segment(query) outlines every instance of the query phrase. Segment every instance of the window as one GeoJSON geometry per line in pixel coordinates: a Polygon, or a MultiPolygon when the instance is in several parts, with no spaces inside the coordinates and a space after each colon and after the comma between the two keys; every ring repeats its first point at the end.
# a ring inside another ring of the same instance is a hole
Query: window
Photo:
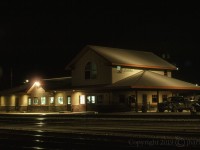
{"type": "Polygon", "coordinates": [[[67,104],[70,105],[71,103],[71,96],[68,96],[67,99],[67,104]]]}
{"type": "Polygon", "coordinates": [[[38,105],[39,103],[38,97],[34,97],[33,102],[34,105],[38,105]]]}
{"type": "Polygon", "coordinates": [[[29,96],[28,101],[28,105],[31,105],[31,98],[29,96]]]}
{"type": "Polygon", "coordinates": [[[162,99],[163,103],[165,101],[167,101],[167,95],[162,95],[162,99]]]}
{"type": "Polygon", "coordinates": [[[54,97],[50,97],[49,100],[50,100],[50,104],[54,104],[54,97]]]}
{"type": "Polygon", "coordinates": [[[157,103],[158,101],[157,95],[152,95],[152,103],[157,103]]]}
{"type": "Polygon", "coordinates": [[[46,97],[41,97],[41,105],[46,105],[46,97]]]}
{"type": "Polygon", "coordinates": [[[129,101],[129,103],[136,103],[136,99],[135,95],[132,95],[128,97],[129,101]]]}
{"type": "Polygon", "coordinates": [[[103,103],[103,95],[98,95],[97,98],[97,103],[99,104],[103,103]]]}
{"type": "Polygon", "coordinates": [[[97,77],[97,67],[95,63],[89,62],[88,62],[85,67],[85,79],[96,79],[97,77]]]}
{"type": "Polygon", "coordinates": [[[87,103],[91,103],[92,104],[96,103],[96,97],[94,96],[87,96],[87,103]]]}
{"type": "Polygon", "coordinates": [[[122,70],[121,66],[117,66],[117,68],[116,68],[118,73],[121,73],[122,71],[122,70]]]}
{"type": "Polygon", "coordinates": [[[85,95],[80,95],[79,99],[80,103],[81,104],[85,104],[85,95]]]}
{"type": "Polygon", "coordinates": [[[64,104],[63,97],[58,97],[58,104],[64,104]]]}

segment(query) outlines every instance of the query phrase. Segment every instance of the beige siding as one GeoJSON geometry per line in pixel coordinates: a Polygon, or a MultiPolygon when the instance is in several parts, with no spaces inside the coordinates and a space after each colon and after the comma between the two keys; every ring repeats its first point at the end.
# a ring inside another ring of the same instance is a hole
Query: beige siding
{"type": "Polygon", "coordinates": [[[4,96],[1,96],[1,106],[6,106],[8,104],[6,102],[8,101],[8,97],[4,96]]]}
{"type": "Polygon", "coordinates": [[[28,95],[22,95],[21,97],[20,95],[19,106],[27,106],[28,104],[28,95]]]}
{"type": "Polygon", "coordinates": [[[16,95],[11,95],[9,102],[10,105],[8,106],[15,106],[16,95]]]}
{"type": "Polygon", "coordinates": [[[116,67],[113,67],[112,70],[112,83],[114,83],[125,78],[135,74],[141,71],[143,70],[136,69],[126,68],[122,68],[120,72],[118,71],[116,67]]]}
{"type": "Polygon", "coordinates": [[[107,84],[111,83],[111,68],[112,67],[108,66],[107,61],[93,51],[89,50],[83,55],[75,65],[73,70],[72,71],[72,85],[74,86],[85,85],[83,86],[92,85],[103,84],[107,84]],[[85,80],[85,66],[89,61],[92,62],[96,63],[97,67],[97,79],[85,80]]]}
{"type": "Polygon", "coordinates": [[[34,95],[32,96],[38,97],[45,93],[45,90],[41,87],[34,87],[33,90],[30,91],[31,95],[34,95]]]}
{"type": "Polygon", "coordinates": [[[85,93],[83,92],[74,92],[72,95],[71,100],[72,98],[72,105],[79,105],[80,104],[79,99],[79,98],[81,95],[85,95],[85,93]]]}
{"type": "Polygon", "coordinates": [[[15,106],[15,100],[16,96],[14,95],[10,95],[12,96],[1,96],[1,105],[0,106],[15,106]]]}
{"type": "Polygon", "coordinates": [[[66,99],[66,93],[64,92],[57,92],[55,95],[55,106],[67,105],[67,100],[66,102],[67,97],[66,99]],[[63,104],[59,104],[58,101],[58,97],[63,97],[63,104]]]}

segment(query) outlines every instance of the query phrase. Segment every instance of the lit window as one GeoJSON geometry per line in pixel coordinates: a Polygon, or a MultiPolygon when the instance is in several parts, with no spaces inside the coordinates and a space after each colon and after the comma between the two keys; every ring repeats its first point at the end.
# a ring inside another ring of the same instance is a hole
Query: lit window
{"type": "Polygon", "coordinates": [[[34,97],[33,102],[34,105],[38,105],[39,103],[38,97],[34,97]]]}
{"type": "Polygon", "coordinates": [[[80,102],[80,104],[85,104],[85,95],[81,95],[79,100],[80,102]]]}
{"type": "Polygon", "coordinates": [[[50,104],[53,104],[54,102],[54,97],[50,97],[49,100],[50,100],[50,104]]]}
{"type": "Polygon", "coordinates": [[[157,95],[152,95],[152,103],[157,103],[158,101],[157,95]]]}
{"type": "Polygon", "coordinates": [[[68,96],[67,99],[67,104],[69,104],[70,106],[71,102],[71,96],[68,96]]]}
{"type": "Polygon", "coordinates": [[[88,62],[85,67],[85,79],[96,79],[97,77],[97,67],[95,63],[89,62],[88,62]]]}
{"type": "Polygon", "coordinates": [[[122,70],[121,66],[117,66],[117,72],[121,72],[121,68],[122,70]]]}
{"type": "Polygon", "coordinates": [[[46,97],[41,97],[41,105],[46,105],[46,97]]]}
{"type": "Polygon", "coordinates": [[[63,97],[58,97],[58,104],[64,104],[63,97]]]}
{"type": "Polygon", "coordinates": [[[29,96],[28,101],[28,105],[31,105],[31,98],[29,96]]]}
{"type": "Polygon", "coordinates": [[[87,103],[91,103],[94,104],[96,101],[96,97],[94,96],[87,96],[87,103]]]}

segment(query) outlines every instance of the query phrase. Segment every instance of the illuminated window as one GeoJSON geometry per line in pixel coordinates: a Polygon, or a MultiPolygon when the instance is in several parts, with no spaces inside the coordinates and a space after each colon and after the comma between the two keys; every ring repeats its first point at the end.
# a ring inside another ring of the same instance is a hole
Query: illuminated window
{"type": "Polygon", "coordinates": [[[152,103],[157,103],[158,101],[157,95],[152,95],[152,103]]]}
{"type": "Polygon", "coordinates": [[[39,103],[38,97],[34,97],[33,99],[33,103],[34,105],[38,105],[39,103]]]}
{"type": "Polygon", "coordinates": [[[64,104],[63,97],[58,97],[58,104],[64,104]]]}
{"type": "Polygon", "coordinates": [[[97,77],[97,67],[95,63],[89,62],[88,62],[85,67],[85,79],[96,79],[97,77]]]}
{"type": "Polygon", "coordinates": [[[49,100],[50,100],[50,104],[54,104],[54,97],[50,97],[49,100]]]}
{"type": "Polygon", "coordinates": [[[41,105],[46,105],[46,97],[41,97],[41,105]]]}
{"type": "Polygon", "coordinates": [[[28,105],[31,105],[31,98],[29,96],[28,101],[28,105]]]}
{"type": "Polygon", "coordinates": [[[117,68],[117,72],[121,72],[122,69],[121,66],[117,66],[116,70],[117,68]]]}
{"type": "Polygon", "coordinates": [[[96,97],[94,96],[87,96],[87,103],[91,103],[92,104],[96,103],[96,97]]]}
{"type": "Polygon", "coordinates": [[[81,104],[85,104],[85,95],[80,95],[79,99],[80,103],[81,104]]]}
{"type": "Polygon", "coordinates": [[[71,96],[68,96],[67,99],[67,104],[69,104],[70,106],[71,102],[71,96]]]}

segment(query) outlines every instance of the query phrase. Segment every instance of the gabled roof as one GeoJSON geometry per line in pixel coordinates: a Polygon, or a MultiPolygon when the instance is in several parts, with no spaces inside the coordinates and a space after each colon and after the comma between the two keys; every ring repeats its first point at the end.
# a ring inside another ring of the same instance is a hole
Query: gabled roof
{"type": "MultiPolygon", "coordinates": [[[[41,87],[43,87],[45,91],[58,90],[62,90],[71,88],[71,77],[62,77],[58,78],[44,79],[40,79],[41,87]]],[[[10,94],[19,93],[26,93],[32,90],[31,88],[33,88],[34,83],[30,82],[31,83],[25,83],[24,85],[20,85],[20,86],[5,90],[1,91],[0,90],[0,95],[10,94]]]]}
{"type": "Polygon", "coordinates": [[[104,58],[108,61],[113,65],[127,66],[141,68],[161,69],[176,70],[176,66],[173,65],[161,58],[151,52],[138,51],[134,50],[123,49],[107,47],[90,45],[87,45],[71,62],[67,65],[66,69],[70,68],[70,66],[76,62],[87,50],[92,50],[96,52],[96,53],[104,58]]]}
{"type": "Polygon", "coordinates": [[[141,71],[136,74],[121,80],[116,82],[109,86],[109,87],[116,88],[120,88],[125,87],[129,88],[146,89],[166,89],[183,90],[200,90],[200,87],[195,85],[195,84],[190,83],[173,78],[162,75],[159,74],[154,72],[148,71],[141,71]]]}

